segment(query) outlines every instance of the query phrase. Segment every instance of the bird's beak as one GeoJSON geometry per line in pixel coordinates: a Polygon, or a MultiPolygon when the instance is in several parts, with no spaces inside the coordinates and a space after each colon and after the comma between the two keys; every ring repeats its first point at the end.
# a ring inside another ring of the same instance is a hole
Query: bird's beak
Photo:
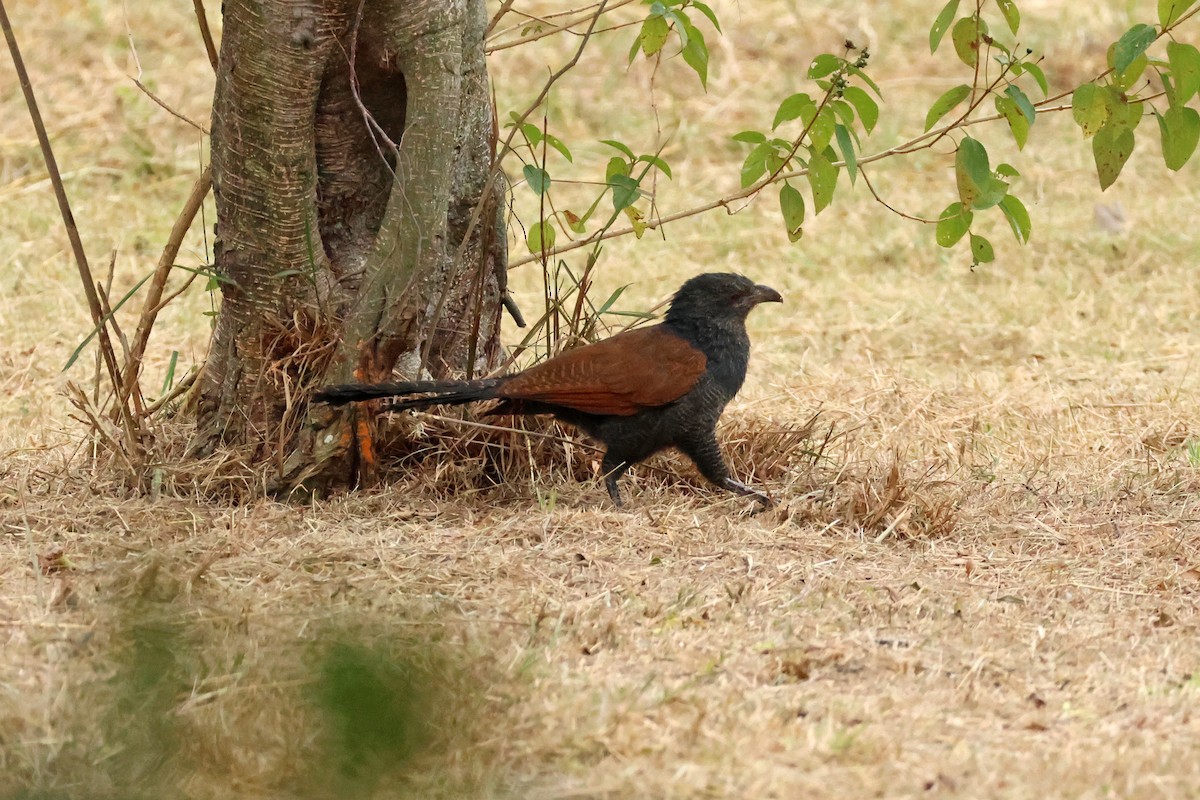
{"type": "Polygon", "coordinates": [[[780,294],[774,289],[765,285],[756,285],[754,296],[754,303],[773,302],[782,303],[783,300],[780,294]]]}

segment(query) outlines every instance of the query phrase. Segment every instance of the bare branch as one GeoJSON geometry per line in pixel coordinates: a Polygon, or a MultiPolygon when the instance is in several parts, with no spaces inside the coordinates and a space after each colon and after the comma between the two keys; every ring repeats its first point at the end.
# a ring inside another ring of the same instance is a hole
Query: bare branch
{"type": "Polygon", "coordinates": [[[218,64],[218,53],[208,23],[203,0],[193,0],[193,3],[198,25],[212,68],[216,71],[218,64]]]}
{"type": "Polygon", "coordinates": [[[208,137],[210,133],[208,129],[172,108],[164,101],[156,95],[137,78],[130,78],[135,85],[154,102],[173,116],[196,129],[208,137]]]}
{"type": "MultiPolygon", "coordinates": [[[[495,45],[485,47],[485,53],[490,53],[522,45],[566,31],[585,22],[590,22],[587,32],[583,34],[585,39],[591,36],[594,31],[595,25],[601,14],[612,11],[620,7],[630,4],[638,0],[617,0],[610,5],[606,0],[597,4],[598,10],[594,11],[588,11],[564,23],[552,26],[533,35],[495,45]]],[[[523,26],[514,26],[497,34],[492,38],[499,38],[515,30],[519,30],[523,26]]]]}
{"type": "Polygon", "coordinates": [[[133,393],[151,332],[157,316],[162,307],[161,300],[171,271],[183,241],[212,186],[211,166],[205,169],[194,185],[191,193],[175,222],[168,240],[164,247],[149,286],[139,321],[130,350],[130,355],[119,383],[118,402],[124,404],[124,399],[133,393]]]}

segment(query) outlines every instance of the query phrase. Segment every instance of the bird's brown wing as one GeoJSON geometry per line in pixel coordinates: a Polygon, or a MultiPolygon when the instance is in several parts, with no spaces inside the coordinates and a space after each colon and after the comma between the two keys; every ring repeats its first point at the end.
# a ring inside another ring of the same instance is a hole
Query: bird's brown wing
{"type": "Polygon", "coordinates": [[[629,416],[643,409],[665,405],[678,399],[693,388],[706,368],[706,357],[700,350],[662,325],[622,332],[607,339],[566,352],[516,375],[499,388],[498,396],[511,400],[540,402],[562,406],[590,414],[629,416]]]}

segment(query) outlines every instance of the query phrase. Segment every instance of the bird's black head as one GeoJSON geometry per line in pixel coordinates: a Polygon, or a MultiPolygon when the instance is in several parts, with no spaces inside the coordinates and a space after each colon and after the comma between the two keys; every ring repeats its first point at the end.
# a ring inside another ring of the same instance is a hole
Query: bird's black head
{"type": "Polygon", "coordinates": [[[744,276],[733,273],[706,273],[694,277],[685,282],[675,295],[666,316],[666,321],[691,323],[706,320],[744,319],[751,309],[762,302],[782,302],[782,298],[777,291],[767,286],[756,284],[744,276]]]}

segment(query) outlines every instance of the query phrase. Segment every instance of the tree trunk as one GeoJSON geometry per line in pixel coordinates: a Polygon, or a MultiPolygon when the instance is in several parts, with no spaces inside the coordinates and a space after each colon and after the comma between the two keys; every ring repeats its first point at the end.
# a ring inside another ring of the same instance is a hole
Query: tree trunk
{"type": "Polygon", "coordinates": [[[326,383],[382,380],[398,369],[405,377],[479,372],[498,361],[499,310],[505,287],[506,251],[501,186],[492,173],[496,135],[483,50],[486,13],[481,0],[227,0],[212,122],[212,166],[217,215],[215,271],[222,279],[223,299],[200,389],[195,453],[224,445],[253,445],[260,460],[271,460],[276,488],[350,481],[358,473],[369,473],[371,420],[354,409],[307,408],[310,390],[326,383]]]}

